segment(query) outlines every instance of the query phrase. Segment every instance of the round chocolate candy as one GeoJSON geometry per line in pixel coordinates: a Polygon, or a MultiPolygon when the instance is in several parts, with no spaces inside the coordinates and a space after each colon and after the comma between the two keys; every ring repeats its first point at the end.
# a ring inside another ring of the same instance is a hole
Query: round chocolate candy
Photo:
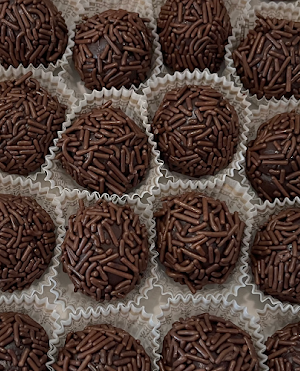
{"type": "Polygon", "coordinates": [[[165,95],[163,100],[156,113],[152,123],[152,129],[162,158],[169,167],[170,170],[192,177],[200,177],[206,175],[213,175],[227,166],[232,161],[237,145],[239,133],[239,123],[238,116],[233,106],[218,92],[212,88],[207,86],[186,86],[171,90],[165,95]]]}
{"type": "Polygon", "coordinates": [[[30,64],[37,68],[41,64],[46,67],[51,63],[56,63],[64,54],[68,41],[68,30],[64,19],[51,0],[2,0],[0,6],[0,16],[1,20],[0,35],[0,64],[7,68],[11,65],[16,68],[21,64],[26,68],[30,64]]]}
{"type": "Polygon", "coordinates": [[[31,78],[32,72],[29,72],[17,79],[0,82],[0,169],[11,174],[27,175],[36,170],[44,163],[49,147],[53,144],[53,140],[57,137],[57,132],[62,129],[62,124],[65,120],[65,113],[66,107],[60,104],[55,96],[51,96],[40,84],[36,79],[31,78]]]}
{"type": "Polygon", "coordinates": [[[265,224],[261,226],[255,237],[251,252],[252,269],[255,281],[262,291],[280,300],[292,302],[300,304],[300,243],[300,208],[290,208],[280,212],[278,215],[272,215],[265,224]]]}
{"type": "Polygon", "coordinates": [[[260,126],[257,133],[256,139],[249,143],[246,155],[246,174],[252,185],[262,199],[272,202],[277,198],[282,201],[286,197],[290,199],[300,195],[300,149],[299,145],[300,135],[300,115],[294,112],[279,114],[260,126]]]}
{"type": "Polygon", "coordinates": [[[189,192],[178,196],[171,196],[163,198],[162,208],[155,213],[158,236],[157,247],[160,261],[166,268],[167,275],[181,284],[186,284],[193,293],[209,284],[221,284],[225,282],[234,268],[239,256],[244,227],[244,223],[240,220],[237,212],[231,214],[224,202],[193,192],[189,192]]]}
{"type": "Polygon", "coordinates": [[[219,317],[205,313],[186,319],[181,319],[173,324],[172,327],[165,337],[163,342],[162,355],[159,366],[161,371],[177,370],[222,371],[240,370],[259,371],[259,363],[257,355],[250,336],[246,332],[235,325],[231,322],[219,317]]]}
{"type": "Polygon", "coordinates": [[[101,107],[93,109],[85,113],[80,114],[71,127],[66,130],[62,135],[57,144],[61,151],[56,158],[61,160],[62,165],[78,184],[82,186],[101,193],[106,192],[110,194],[114,193],[121,195],[137,185],[144,179],[151,160],[151,148],[149,144],[147,135],[123,112],[118,108],[111,107],[111,100],[101,107]]]}
{"type": "Polygon", "coordinates": [[[125,10],[108,10],[100,14],[95,15],[77,26],[73,56],[75,67],[79,73],[82,81],[84,81],[86,88],[100,90],[104,87],[108,89],[115,87],[119,89],[123,86],[129,88],[133,85],[137,86],[147,78],[147,73],[151,71],[152,43],[153,38],[151,32],[145,24],[150,21],[145,18],[141,18],[137,13],[129,12],[125,10]]]}
{"type": "Polygon", "coordinates": [[[298,371],[300,362],[300,323],[295,323],[285,326],[284,328],[277,331],[271,336],[267,339],[266,344],[266,353],[268,357],[267,365],[268,365],[270,371],[298,371]]]}
{"type": "Polygon", "coordinates": [[[182,71],[186,69],[193,71],[196,67],[203,71],[206,67],[212,72],[218,72],[224,59],[225,51],[225,47],[228,43],[228,37],[232,35],[232,30],[229,16],[223,1],[221,0],[167,0],[165,4],[161,9],[158,21],[158,31],[164,59],[164,63],[174,71],[182,71]]]}
{"type": "Polygon", "coordinates": [[[272,18],[265,18],[258,14],[254,30],[250,30],[247,36],[233,53],[233,60],[238,74],[244,87],[249,90],[251,94],[256,94],[259,100],[263,97],[270,99],[274,97],[279,100],[283,96],[288,98],[294,95],[297,99],[300,99],[300,55],[299,53],[300,41],[299,35],[300,31],[300,22],[296,22],[287,20],[272,18]]]}
{"type": "Polygon", "coordinates": [[[49,351],[49,342],[47,334],[43,327],[26,314],[11,312],[0,313],[0,331],[1,335],[0,348],[0,371],[46,371],[47,369],[46,364],[48,360],[47,352],[49,351]]]}
{"type": "Polygon", "coordinates": [[[93,370],[100,370],[119,371],[125,369],[136,371],[151,371],[151,365],[150,359],[140,342],[133,337],[127,332],[121,329],[108,324],[103,324],[99,325],[92,325],[87,327],[82,331],[74,332],[70,332],[67,336],[65,343],[65,347],[60,350],[57,363],[51,366],[57,371],[66,370],[66,371],[93,370]]]}
{"type": "Polygon", "coordinates": [[[99,301],[124,298],[140,281],[147,267],[148,259],[148,240],[146,227],[140,224],[138,215],[133,212],[129,206],[120,206],[100,199],[95,205],[85,208],[81,199],[80,206],[76,215],[72,215],[69,219],[69,227],[62,245],[62,262],[64,271],[67,272],[74,286],[74,292],[79,291],[99,301]]]}

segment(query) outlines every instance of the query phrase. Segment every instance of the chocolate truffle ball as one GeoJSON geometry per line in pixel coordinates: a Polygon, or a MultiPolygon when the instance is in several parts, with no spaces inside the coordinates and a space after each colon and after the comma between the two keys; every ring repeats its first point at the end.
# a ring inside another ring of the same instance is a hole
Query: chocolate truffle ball
{"type": "Polygon", "coordinates": [[[300,195],[300,148],[299,144],[300,138],[300,115],[294,112],[290,113],[285,113],[276,115],[270,120],[259,127],[257,134],[256,139],[249,143],[246,155],[246,174],[252,185],[262,199],[272,202],[277,198],[282,201],[285,198],[293,198],[300,195]]]}
{"type": "Polygon", "coordinates": [[[232,35],[232,30],[229,16],[223,1],[221,0],[167,0],[165,4],[161,9],[158,21],[158,31],[164,59],[164,63],[174,71],[182,71],[186,69],[193,71],[196,67],[203,71],[206,67],[212,72],[218,72],[224,59],[225,51],[225,47],[228,43],[228,37],[232,35]]]}
{"type": "Polygon", "coordinates": [[[0,290],[12,292],[16,290],[22,290],[29,287],[33,282],[41,277],[48,266],[51,260],[56,243],[55,230],[55,225],[46,211],[32,198],[25,196],[17,196],[9,194],[0,194],[0,290]]]}
{"type": "Polygon", "coordinates": [[[84,207],[81,199],[79,209],[76,215],[72,215],[69,219],[69,227],[62,245],[62,262],[64,271],[67,272],[74,286],[74,292],[79,291],[99,301],[120,299],[125,297],[140,281],[147,267],[148,259],[148,241],[146,227],[140,223],[138,215],[133,212],[129,206],[119,206],[101,199],[94,206],[84,207]]]}
{"type": "Polygon", "coordinates": [[[83,331],[71,332],[67,335],[65,347],[60,350],[57,363],[51,366],[57,371],[66,370],[79,370],[79,365],[84,370],[99,370],[120,371],[125,367],[130,370],[141,371],[151,371],[151,365],[150,359],[140,342],[134,338],[127,332],[121,329],[108,324],[103,324],[99,325],[93,325],[86,327],[83,331]]]}
{"type": "Polygon", "coordinates": [[[0,350],[0,371],[37,371],[46,371],[47,369],[46,364],[48,360],[47,352],[49,351],[49,342],[47,334],[43,327],[26,314],[11,312],[0,313],[0,331],[1,335],[0,350]]]}
{"type": "Polygon", "coordinates": [[[41,64],[46,67],[51,63],[56,63],[64,54],[68,41],[68,30],[64,19],[51,0],[3,0],[0,5],[1,26],[0,29],[0,64],[7,68],[11,65],[16,68],[21,64],[26,67],[30,64],[37,68],[41,64]]]}
{"type": "Polygon", "coordinates": [[[157,246],[160,262],[165,266],[167,275],[181,284],[186,284],[193,293],[209,284],[221,284],[225,282],[234,268],[239,256],[244,227],[244,223],[240,220],[237,212],[231,214],[224,202],[193,192],[189,192],[181,195],[163,198],[162,208],[155,213],[158,237],[157,246]]]}
{"type": "Polygon", "coordinates": [[[259,362],[250,335],[229,321],[225,319],[204,313],[187,319],[181,319],[173,324],[171,329],[164,338],[160,368],[161,371],[180,369],[181,370],[214,370],[219,371],[244,370],[259,371],[259,362]]]}
{"type": "Polygon", "coordinates": [[[299,349],[300,345],[300,323],[294,323],[286,326],[282,329],[277,331],[271,336],[267,339],[266,344],[266,353],[268,357],[267,365],[268,365],[270,371],[298,371],[300,358],[300,353],[299,349]]]}
{"type": "Polygon", "coordinates": [[[61,162],[63,167],[73,178],[79,185],[101,193],[106,192],[110,194],[114,193],[121,195],[136,186],[145,178],[151,159],[151,148],[149,144],[147,135],[123,112],[118,108],[112,107],[110,101],[101,107],[93,109],[85,113],[80,114],[71,127],[64,132],[56,145],[62,150],[57,157],[61,162]]]}
{"type": "Polygon", "coordinates": [[[137,86],[147,78],[147,73],[151,71],[152,43],[153,38],[151,32],[145,24],[150,21],[145,18],[141,18],[137,13],[129,12],[125,10],[108,10],[100,14],[95,15],[77,26],[73,56],[75,67],[79,73],[82,81],[84,81],[86,88],[100,90],[104,87],[108,89],[114,87],[119,89],[123,86],[129,88],[133,85],[137,86]]]}
{"type": "Polygon", "coordinates": [[[62,129],[62,124],[65,120],[65,113],[66,107],[60,104],[57,97],[50,95],[40,84],[36,79],[31,78],[32,72],[29,72],[25,75],[19,77],[21,78],[0,82],[0,169],[11,174],[27,175],[36,170],[44,163],[49,147],[53,144],[53,140],[57,137],[57,132],[62,129]]]}
{"type": "Polygon", "coordinates": [[[300,53],[299,55],[300,40],[299,36],[300,30],[300,22],[271,18],[267,18],[257,15],[256,25],[254,30],[250,30],[247,36],[233,53],[233,60],[237,72],[245,89],[249,89],[251,94],[256,94],[259,100],[263,97],[267,99],[284,97],[288,98],[294,95],[298,99],[300,99],[300,53]]]}
{"type": "Polygon", "coordinates": [[[192,177],[198,178],[205,175],[213,175],[227,166],[232,160],[237,146],[239,131],[239,121],[236,111],[222,95],[222,94],[207,86],[186,86],[171,90],[165,95],[163,100],[156,113],[152,123],[152,130],[161,153],[161,157],[168,166],[170,170],[192,177]]]}
{"type": "Polygon", "coordinates": [[[255,281],[262,291],[280,300],[292,302],[300,304],[300,223],[300,208],[290,208],[280,212],[278,215],[272,215],[268,221],[262,225],[256,234],[254,242],[251,251],[252,269],[255,281]]]}

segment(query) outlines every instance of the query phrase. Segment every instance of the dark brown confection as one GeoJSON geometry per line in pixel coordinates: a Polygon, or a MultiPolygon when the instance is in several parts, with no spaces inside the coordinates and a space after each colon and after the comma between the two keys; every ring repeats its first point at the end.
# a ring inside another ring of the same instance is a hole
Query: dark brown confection
{"type": "Polygon", "coordinates": [[[100,200],[95,205],[85,208],[81,199],[80,206],[76,215],[72,215],[69,219],[69,227],[62,245],[62,258],[63,268],[68,274],[74,285],[74,292],[79,291],[99,301],[124,298],[140,281],[147,267],[148,259],[148,240],[146,227],[140,224],[138,215],[133,212],[129,206],[119,206],[112,203],[100,200]]]}
{"type": "Polygon", "coordinates": [[[266,353],[268,357],[267,363],[270,371],[299,371],[300,359],[300,353],[299,349],[300,345],[300,323],[296,323],[288,325],[282,329],[275,332],[272,336],[267,339],[266,344],[266,353]]]}
{"type": "Polygon", "coordinates": [[[252,269],[255,281],[262,291],[280,300],[292,302],[300,304],[300,208],[291,208],[282,211],[277,215],[272,215],[269,220],[265,224],[261,226],[255,237],[251,252],[252,269]]]}
{"type": "Polygon", "coordinates": [[[161,371],[181,370],[214,371],[236,371],[240,370],[255,371],[259,371],[259,362],[250,335],[229,321],[227,321],[222,318],[205,313],[188,319],[181,319],[173,324],[171,329],[165,337],[163,342],[162,357],[159,363],[161,371]]]}
{"type": "Polygon", "coordinates": [[[147,27],[145,23],[149,22],[149,19],[139,17],[138,13],[129,12],[125,10],[108,10],[100,14],[95,15],[84,22],[77,26],[73,56],[75,66],[85,84],[86,88],[100,90],[105,87],[108,89],[115,87],[119,89],[123,86],[129,88],[133,85],[137,86],[147,78],[147,73],[151,70],[152,47],[152,42],[153,38],[151,32],[147,27]]]}
{"type": "Polygon", "coordinates": [[[111,100],[104,105],[100,107],[79,115],[71,127],[64,132],[56,145],[62,150],[57,157],[62,163],[62,165],[78,184],[82,186],[101,193],[106,192],[110,194],[114,193],[121,195],[137,185],[145,178],[151,159],[151,148],[149,144],[147,135],[123,112],[118,108],[111,107],[111,100]]]}
{"type": "Polygon", "coordinates": [[[239,131],[239,122],[237,114],[233,106],[231,106],[227,100],[223,98],[222,94],[207,86],[186,86],[169,91],[165,96],[155,115],[152,124],[152,129],[162,158],[169,167],[170,170],[192,177],[200,177],[206,175],[213,175],[227,166],[232,160],[237,146],[239,131]]]}
{"type": "Polygon", "coordinates": [[[20,196],[16,196],[8,194],[0,194],[0,290],[12,292],[16,290],[22,290],[29,287],[33,282],[41,277],[51,261],[54,249],[56,245],[55,226],[47,212],[33,199],[29,197],[20,196]]]}
{"type": "Polygon", "coordinates": [[[127,332],[111,325],[102,324],[100,325],[93,325],[86,327],[83,331],[73,332],[69,333],[66,338],[65,347],[60,350],[57,363],[51,366],[57,371],[105,370],[114,371],[119,371],[125,369],[136,371],[151,371],[151,365],[150,359],[140,342],[134,338],[127,332]]]}
{"type": "Polygon", "coordinates": [[[250,30],[247,36],[233,53],[234,64],[244,86],[252,94],[256,94],[259,100],[264,96],[268,99],[275,97],[277,100],[284,96],[288,98],[294,95],[298,99],[300,99],[300,56],[299,52],[300,42],[300,23],[298,22],[272,18],[267,18],[257,15],[256,25],[254,30],[250,30]]]}
{"type": "Polygon", "coordinates": [[[277,198],[282,201],[285,197],[292,198],[300,195],[300,148],[299,144],[300,138],[300,115],[293,112],[291,113],[285,113],[276,115],[270,120],[259,127],[256,139],[249,143],[246,155],[246,174],[252,185],[262,199],[272,202],[277,198]]]}
{"type": "Polygon", "coordinates": [[[224,59],[225,51],[225,47],[228,43],[228,38],[232,33],[230,19],[223,1],[221,0],[167,0],[165,4],[161,9],[158,21],[158,31],[164,59],[164,63],[175,71],[182,71],[187,68],[192,72],[196,67],[203,71],[206,67],[212,72],[218,72],[224,59]]]}
{"type": "Polygon", "coordinates": [[[42,326],[27,315],[25,314],[13,312],[8,312],[4,313],[0,313],[0,332],[1,336],[0,347],[0,371],[46,371],[47,369],[46,364],[48,360],[47,352],[49,351],[49,340],[47,334],[42,326]]]}
{"type": "Polygon", "coordinates": [[[0,17],[1,21],[0,34],[0,62],[6,69],[11,65],[16,68],[21,64],[26,67],[31,63],[36,68],[41,64],[47,67],[50,63],[54,63],[63,56],[68,42],[68,30],[64,19],[51,0],[2,0],[0,4],[0,17]]]}
{"type": "Polygon", "coordinates": [[[158,236],[157,247],[160,261],[166,268],[167,275],[181,284],[186,284],[193,293],[209,284],[221,284],[225,282],[234,268],[239,256],[244,227],[244,223],[240,220],[237,212],[231,214],[224,202],[193,192],[189,192],[179,196],[171,196],[164,198],[161,210],[155,213],[158,236]]]}
{"type": "Polygon", "coordinates": [[[49,147],[53,144],[53,140],[57,137],[57,132],[62,129],[62,124],[65,120],[65,113],[66,107],[60,104],[58,100],[55,96],[51,96],[40,84],[36,79],[31,78],[32,72],[28,73],[15,80],[4,81],[0,82],[0,169],[11,174],[27,175],[36,170],[44,163],[49,147]]]}

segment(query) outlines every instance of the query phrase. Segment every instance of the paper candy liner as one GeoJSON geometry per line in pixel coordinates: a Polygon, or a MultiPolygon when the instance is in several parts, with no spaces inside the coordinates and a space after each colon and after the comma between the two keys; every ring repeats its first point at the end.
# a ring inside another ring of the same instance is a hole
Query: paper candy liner
{"type": "Polygon", "coordinates": [[[248,259],[249,243],[252,227],[253,208],[250,195],[247,193],[247,189],[231,178],[227,178],[224,184],[218,179],[214,184],[210,183],[206,187],[202,185],[198,187],[190,181],[184,182],[181,179],[174,182],[169,181],[166,185],[161,185],[159,190],[154,191],[154,195],[149,199],[153,204],[153,213],[160,209],[162,204],[161,199],[165,196],[182,194],[187,192],[196,190],[203,194],[220,200],[225,201],[231,213],[238,210],[240,219],[246,223],[243,236],[239,258],[234,269],[224,284],[206,285],[202,289],[197,291],[196,294],[192,294],[187,285],[182,285],[176,282],[166,274],[164,266],[159,261],[157,257],[158,264],[157,273],[158,278],[154,286],[160,287],[163,294],[169,295],[173,298],[184,297],[191,297],[195,299],[212,295],[216,297],[224,296],[226,299],[230,295],[237,295],[238,289],[245,286],[243,282],[246,276],[246,263],[248,259]]]}
{"type": "Polygon", "coordinates": [[[171,328],[173,323],[177,321],[181,318],[187,318],[204,313],[208,313],[212,315],[218,316],[230,321],[245,331],[250,335],[258,357],[260,371],[268,370],[267,366],[264,363],[267,358],[263,353],[265,349],[263,342],[263,338],[257,318],[249,315],[246,308],[240,306],[233,300],[229,302],[222,298],[216,298],[210,295],[208,298],[199,297],[198,299],[192,298],[184,298],[180,297],[169,299],[168,303],[160,308],[162,312],[158,317],[160,324],[159,330],[160,332],[159,352],[161,352],[164,337],[171,328]]]}
{"type": "MultiPolygon", "coordinates": [[[[116,195],[110,196],[104,193],[100,198],[107,201],[111,201],[119,205],[128,204],[134,212],[139,215],[141,223],[145,225],[148,232],[149,260],[147,268],[139,285],[136,286],[124,299],[99,302],[80,292],[74,292],[74,287],[67,273],[63,272],[61,263],[54,268],[57,274],[53,279],[54,285],[50,290],[55,296],[55,304],[60,304],[65,309],[74,311],[79,310],[86,310],[90,309],[97,310],[100,306],[103,308],[120,307],[132,303],[139,305],[140,300],[144,298],[148,298],[148,292],[153,288],[153,284],[157,279],[157,265],[155,257],[157,256],[154,243],[156,234],[155,229],[155,224],[152,215],[152,210],[149,205],[142,203],[138,197],[133,197],[125,196],[121,198],[116,195]]],[[[78,202],[81,198],[86,206],[95,204],[99,197],[86,191],[73,190],[72,192],[64,191],[61,196],[54,199],[54,204],[57,205],[56,211],[61,214],[59,216],[59,221],[65,223],[65,228],[68,224],[69,216],[76,214],[79,207],[78,202]]],[[[61,246],[59,246],[59,255],[61,255],[61,246]]]]}
{"type": "MultiPolygon", "coordinates": [[[[138,13],[140,17],[147,18],[151,21],[146,26],[151,30],[153,37],[152,57],[151,70],[148,74],[148,78],[159,75],[163,62],[162,54],[158,36],[156,32],[156,24],[153,17],[152,2],[151,0],[96,0],[87,0],[84,5],[85,10],[84,14],[89,17],[103,12],[110,9],[118,10],[123,9],[129,11],[138,13]]],[[[73,88],[80,99],[85,93],[91,93],[91,90],[85,88],[84,83],[80,78],[79,74],[75,68],[71,54],[66,57],[66,62],[62,64],[62,70],[60,74],[67,82],[69,86],[73,88]]],[[[135,90],[145,87],[146,80],[137,87],[133,86],[131,87],[135,90]]],[[[74,40],[72,45],[74,47],[74,40]]]]}

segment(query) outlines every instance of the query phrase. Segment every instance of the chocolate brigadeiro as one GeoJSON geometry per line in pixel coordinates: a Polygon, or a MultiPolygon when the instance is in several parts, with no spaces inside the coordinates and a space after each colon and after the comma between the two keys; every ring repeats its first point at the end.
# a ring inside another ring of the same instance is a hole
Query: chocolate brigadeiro
{"type": "Polygon", "coordinates": [[[205,313],[186,319],[181,319],[173,324],[172,327],[164,339],[162,351],[162,357],[159,363],[161,371],[181,370],[218,371],[236,371],[240,370],[255,371],[259,371],[259,363],[257,355],[251,339],[251,336],[228,320],[205,313]]]}
{"type": "Polygon", "coordinates": [[[275,332],[272,336],[267,339],[266,344],[266,353],[268,357],[267,365],[268,365],[270,371],[299,371],[300,357],[300,353],[299,349],[300,345],[300,323],[294,323],[286,326],[282,329],[275,332]]]}
{"type": "Polygon", "coordinates": [[[101,370],[118,371],[126,369],[136,371],[151,371],[151,365],[150,359],[140,342],[134,338],[127,332],[111,325],[102,324],[100,325],[92,325],[87,327],[82,331],[74,332],[70,332],[67,336],[64,348],[61,349],[58,356],[58,362],[51,366],[57,371],[101,370]]]}
{"type": "Polygon", "coordinates": [[[28,73],[16,79],[0,82],[0,169],[11,174],[27,175],[36,170],[45,162],[45,157],[48,152],[49,147],[53,144],[53,140],[57,137],[57,132],[62,129],[62,124],[65,120],[65,113],[66,107],[60,104],[57,97],[50,95],[40,84],[36,79],[31,78],[33,72],[28,73]]]}
{"type": "Polygon", "coordinates": [[[292,198],[300,195],[300,148],[299,144],[300,136],[300,115],[294,112],[277,115],[259,127],[256,139],[249,143],[246,155],[246,174],[252,185],[262,199],[272,202],[277,198],[282,201],[285,197],[292,198]]]}
{"type": "Polygon", "coordinates": [[[252,269],[255,281],[262,291],[280,300],[292,302],[300,304],[300,246],[300,208],[289,208],[276,215],[272,215],[265,224],[261,226],[255,237],[251,252],[252,269]]]}
{"type": "Polygon", "coordinates": [[[101,199],[94,206],[86,207],[80,199],[80,206],[76,215],[72,215],[69,219],[69,227],[62,245],[62,262],[64,271],[67,272],[74,286],[74,292],[79,291],[99,301],[124,298],[140,281],[147,267],[149,251],[146,227],[140,223],[138,215],[133,212],[129,206],[119,206],[101,199]]]}
{"type": "Polygon", "coordinates": [[[299,53],[300,41],[300,22],[291,21],[273,18],[264,18],[258,14],[254,30],[250,30],[247,36],[233,53],[233,59],[236,70],[245,88],[249,90],[251,94],[256,94],[259,100],[264,96],[268,99],[275,97],[277,100],[284,96],[288,98],[294,95],[296,99],[300,99],[300,57],[299,53]]]}
{"type": "Polygon", "coordinates": [[[1,336],[0,341],[0,371],[46,371],[47,369],[46,364],[48,360],[47,352],[49,351],[49,340],[46,332],[42,326],[27,315],[25,314],[13,312],[2,312],[0,315],[0,332],[1,336]]]}
{"type": "Polygon", "coordinates": [[[48,266],[51,260],[56,243],[55,232],[55,225],[46,211],[33,199],[26,196],[16,196],[8,194],[0,194],[0,290],[12,292],[16,290],[22,290],[29,287],[33,282],[41,277],[48,266]]]}
{"type": "Polygon", "coordinates": [[[50,63],[54,63],[63,56],[68,42],[68,30],[64,19],[51,0],[3,0],[0,4],[0,17],[1,21],[0,34],[0,64],[7,68],[11,65],[16,68],[21,64],[26,68],[30,63],[36,68],[41,64],[47,67],[50,63]]]}
{"type": "Polygon", "coordinates": [[[104,87],[108,89],[115,87],[119,89],[123,86],[129,88],[133,85],[137,86],[147,78],[147,73],[151,71],[152,44],[153,38],[151,32],[145,24],[150,21],[146,18],[142,18],[136,13],[130,12],[121,10],[108,10],[100,14],[95,15],[90,18],[85,18],[84,22],[77,26],[73,56],[75,66],[85,84],[86,88],[100,90],[104,87]]]}
{"type": "Polygon", "coordinates": [[[213,175],[227,166],[232,160],[237,146],[239,131],[239,123],[238,116],[233,106],[217,91],[207,86],[186,86],[171,90],[165,95],[163,100],[156,113],[152,123],[152,129],[162,158],[169,167],[170,170],[192,177],[200,177],[206,175],[213,175]]]}
{"type": "Polygon", "coordinates": [[[245,224],[240,220],[237,212],[231,214],[224,202],[193,192],[189,192],[178,196],[171,196],[163,198],[162,208],[155,213],[158,236],[157,247],[160,261],[166,268],[167,275],[181,284],[186,284],[193,293],[209,284],[221,284],[225,282],[234,268],[239,256],[243,232],[245,224]]]}
{"type": "Polygon", "coordinates": [[[101,107],[93,109],[85,113],[80,114],[71,127],[66,130],[62,135],[57,144],[61,151],[56,158],[61,160],[62,165],[78,184],[82,186],[101,193],[106,192],[110,194],[114,193],[121,195],[137,185],[145,178],[151,159],[151,148],[149,144],[147,135],[123,112],[118,108],[111,107],[111,100],[101,107]]]}
{"type": "Polygon", "coordinates": [[[223,1],[221,0],[167,0],[165,4],[161,9],[158,21],[158,31],[164,59],[164,63],[174,71],[182,71],[187,68],[192,72],[196,67],[203,71],[206,67],[212,72],[218,72],[224,59],[225,51],[225,47],[228,43],[228,38],[232,33],[232,29],[229,16],[223,1]]]}

